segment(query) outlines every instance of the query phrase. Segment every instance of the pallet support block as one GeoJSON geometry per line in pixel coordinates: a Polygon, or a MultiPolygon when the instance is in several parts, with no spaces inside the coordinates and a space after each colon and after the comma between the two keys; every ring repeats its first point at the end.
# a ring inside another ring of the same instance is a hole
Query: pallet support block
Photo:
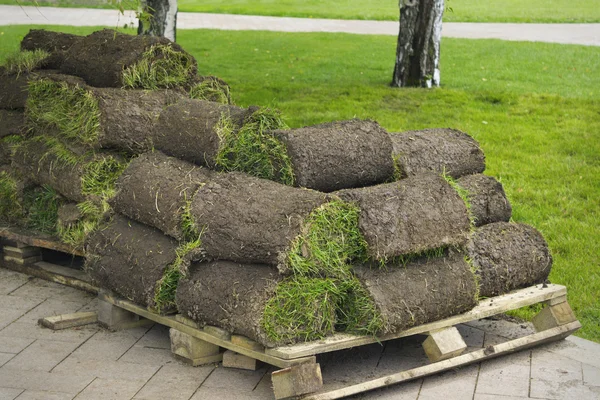
{"type": "Polygon", "coordinates": [[[220,347],[216,345],[197,338],[173,328],[170,329],[171,350],[174,356],[184,362],[193,366],[197,366],[219,362],[223,359],[223,355],[220,351],[220,347]]]}
{"type": "Polygon", "coordinates": [[[153,324],[154,322],[148,319],[143,318],[136,314],[111,304],[104,300],[100,300],[98,308],[98,323],[102,326],[112,331],[124,330],[153,324]]]}
{"type": "Polygon", "coordinates": [[[255,359],[235,352],[230,350],[228,350],[223,353],[223,357],[222,361],[223,367],[230,368],[234,368],[255,371],[260,368],[261,362],[255,359]]]}
{"type": "Polygon", "coordinates": [[[48,317],[39,319],[38,322],[40,325],[53,330],[59,330],[82,326],[95,323],[98,321],[98,317],[97,312],[79,312],[77,313],[67,314],[48,317]]]}
{"type": "Polygon", "coordinates": [[[537,332],[539,332],[554,328],[576,321],[576,318],[568,302],[566,301],[557,304],[555,303],[544,308],[531,320],[537,332]]]}
{"type": "Polygon", "coordinates": [[[33,246],[29,246],[18,242],[13,242],[9,245],[5,243],[2,248],[3,252],[3,260],[10,263],[10,262],[21,265],[28,265],[33,264],[37,262],[42,261],[42,252],[41,248],[33,246]]]}
{"type": "Polygon", "coordinates": [[[463,353],[467,346],[456,326],[430,332],[428,338],[423,343],[423,347],[427,356],[431,362],[436,362],[455,357],[463,353]]]}
{"type": "Polygon", "coordinates": [[[272,373],[272,381],[275,398],[278,400],[287,399],[292,399],[307,394],[315,392],[321,389],[323,385],[323,380],[319,363],[305,363],[276,371],[272,373]]]}

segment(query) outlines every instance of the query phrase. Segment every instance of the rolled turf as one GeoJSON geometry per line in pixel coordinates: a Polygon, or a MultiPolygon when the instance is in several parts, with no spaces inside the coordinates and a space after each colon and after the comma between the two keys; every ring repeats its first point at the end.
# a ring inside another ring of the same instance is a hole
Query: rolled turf
{"type": "Polygon", "coordinates": [[[43,50],[50,55],[45,59],[43,67],[49,69],[59,69],[64,59],[65,53],[76,43],[84,38],[80,36],[66,33],[49,31],[41,29],[31,29],[21,42],[21,50],[28,51],[43,50]]]}
{"type": "Polygon", "coordinates": [[[456,191],[441,177],[428,172],[395,182],[357,189],[349,189],[335,192],[342,200],[356,204],[360,210],[359,228],[367,244],[368,257],[384,261],[395,257],[404,256],[452,245],[460,245],[465,243],[470,229],[470,221],[465,203],[456,191]]]}
{"type": "Polygon", "coordinates": [[[23,111],[11,110],[4,110],[0,109],[0,140],[8,136],[17,135],[22,135],[24,132],[24,115],[23,111]]]}
{"type": "Polygon", "coordinates": [[[472,236],[467,246],[470,257],[479,277],[480,285],[480,297],[491,297],[536,284],[545,282],[551,270],[552,260],[547,244],[542,235],[534,228],[525,224],[498,222],[479,227],[472,236]]]}
{"type": "MultiPolygon", "coordinates": [[[[373,319],[381,320],[381,327],[377,334],[396,333],[411,327],[438,320],[470,310],[477,304],[477,282],[471,267],[465,260],[465,255],[455,250],[449,250],[441,257],[422,257],[405,264],[390,263],[384,268],[371,264],[354,265],[352,269],[366,294],[375,306],[374,314],[354,315],[355,324],[364,325],[373,319]]],[[[342,305],[343,312],[352,316],[352,301],[342,305]]]]}
{"type": "Polygon", "coordinates": [[[7,110],[15,110],[23,112],[24,108],[26,107],[28,95],[28,85],[30,80],[41,79],[49,75],[54,75],[57,71],[51,70],[37,70],[29,72],[24,72],[19,74],[6,72],[6,70],[0,67],[0,108],[7,110]]]}
{"type": "Polygon", "coordinates": [[[197,72],[196,60],[178,45],[165,38],[145,35],[136,36],[124,34],[110,29],[106,29],[92,33],[75,42],[66,52],[60,68],[62,73],[82,77],[90,86],[101,87],[124,87],[146,89],[181,87],[192,83],[197,72]]]}
{"type": "Polygon", "coordinates": [[[430,129],[397,133],[390,134],[393,145],[394,158],[396,162],[396,166],[401,177],[407,177],[426,172],[432,172],[438,174],[445,174],[453,178],[458,178],[464,175],[479,173],[483,172],[485,168],[485,156],[478,143],[467,134],[458,130],[446,128],[430,129]]]}
{"type": "Polygon", "coordinates": [[[466,191],[469,204],[469,209],[475,226],[480,226],[495,222],[508,222],[512,214],[512,208],[510,203],[507,198],[502,185],[499,181],[492,177],[481,174],[465,175],[457,180],[456,184],[466,191]]]}
{"type": "Polygon", "coordinates": [[[268,347],[303,341],[319,339],[333,332],[336,320],[336,308],[341,293],[333,281],[319,278],[284,278],[270,266],[257,264],[240,264],[224,261],[193,264],[188,275],[180,281],[176,298],[179,312],[188,317],[203,324],[215,325],[234,333],[246,336],[268,347]]]}
{"type": "Polygon", "coordinates": [[[388,134],[380,125],[373,121],[355,119],[347,121],[339,121],[301,128],[274,132],[274,136],[283,143],[290,159],[296,186],[304,187],[326,192],[330,192],[345,188],[353,188],[367,186],[387,181],[394,175],[394,167],[392,155],[392,143],[388,134]]]}
{"type": "Polygon", "coordinates": [[[180,240],[190,236],[191,221],[185,219],[189,216],[189,206],[194,195],[200,186],[210,181],[214,173],[209,170],[173,157],[169,157],[158,151],[144,154],[132,160],[116,182],[117,194],[110,202],[114,210],[128,217],[156,228],[168,235],[180,240]]]}

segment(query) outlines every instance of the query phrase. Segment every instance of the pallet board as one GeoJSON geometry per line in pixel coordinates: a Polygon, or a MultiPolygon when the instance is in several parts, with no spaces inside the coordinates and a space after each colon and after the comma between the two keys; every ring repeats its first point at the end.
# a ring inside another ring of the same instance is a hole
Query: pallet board
{"type": "Polygon", "coordinates": [[[61,242],[55,237],[42,234],[33,234],[29,231],[16,228],[0,227],[0,236],[11,241],[19,242],[28,245],[63,252],[78,256],[84,256],[83,252],[76,249],[61,242]]]}

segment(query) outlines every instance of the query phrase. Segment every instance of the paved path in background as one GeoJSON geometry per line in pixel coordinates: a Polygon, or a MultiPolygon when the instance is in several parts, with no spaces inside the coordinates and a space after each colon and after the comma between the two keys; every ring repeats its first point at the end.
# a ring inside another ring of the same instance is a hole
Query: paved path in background
{"type": "MultiPolygon", "coordinates": [[[[44,317],[80,311],[96,311],[99,303],[94,296],[75,289],[0,268],[0,400],[131,400],[274,400],[270,379],[272,368],[265,366],[256,372],[224,368],[219,365],[210,365],[193,368],[176,361],[171,355],[168,328],[160,325],[111,333],[94,324],[79,328],[54,331],[38,326],[37,320],[44,317]]],[[[353,397],[352,400],[464,400],[523,400],[527,399],[596,400],[600,398],[600,344],[571,336],[567,339],[455,370],[353,397]]],[[[360,360],[360,368],[376,373],[378,368],[411,368],[428,363],[420,345],[422,337],[410,337],[388,342],[384,347],[377,344],[348,350],[322,360],[325,380],[343,383],[358,373],[354,360],[360,360]]],[[[484,320],[458,326],[468,346],[480,348],[529,333],[530,326],[502,321],[484,320]]]]}
{"type": "MultiPolygon", "coordinates": [[[[398,35],[398,23],[393,21],[336,20],[280,17],[250,16],[226,14],[179,13],[177,23],[179,29],[263,30],[289,32],[338,32],[360,34],[398,35]]],[[[497,39],[517,41],[533,41],[600,46],[600,24],[524,24],[502,23],[443,23],[443,37],[478,39],[497,39]]],[[[115,27],[130,24],[137,26],[137,21],[131,11],[122,16],[115,10],[71,8],[0,6],[0,25],[20,24],[18,25],[45,24],[85,26],[110,26],[115,27]]]]}

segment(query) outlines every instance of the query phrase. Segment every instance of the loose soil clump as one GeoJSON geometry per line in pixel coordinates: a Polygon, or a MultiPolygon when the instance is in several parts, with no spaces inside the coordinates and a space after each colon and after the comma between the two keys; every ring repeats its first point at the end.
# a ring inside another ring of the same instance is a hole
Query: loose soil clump
{"type": "Polygon", "coordinates": [[[82,77],[90,86],[101,87],[153,89],[163,88],[182,87],[192,82],[197,72],[196,60],[178,45],[165,38],[144,35],[136,36],[120,33],[113,30],[105,29],[93,33],[77,41],[66,51],[63,63],[60,68],[62,73],[82,77]]]}
{"type": "Polygon", "coordinates": [[[512,214],[512,208],[510,203],[507,198],[502,185],[499,181],[492,177],[481,174],[474,174],[461,177],[456,182],[460,187],[467,191],[467,196],[470,206],[470,212],[473,218],[475,226],[480,226],[495,222],[508,222],[512,214]]]}
{"type": "Polygon", "coordinates": [[[284,144],[291,162],[296,186],[304,187],[326,192],[330,192],[341,189],[361,187],[381,183],[389,180],[394,175],[394,167],[392,155],[392,143],[388,134],[380,125],[373,121],[355,120],[333,122],[291,130],[281,130],[274,132],[275,137],[284,144]]]}
{"type": "Polygon", "coordinates": [[[193,197],[200,186],[210,181],[213,173],[209,170],[175,158],[167,156],[160,152],[145,153],[131,161],[116,183],[117,193],[110,203],[114,210],[128,217],[156,228],[168,235],[180,240],[191,235],[190,206],[193,197]]]}
{"type": "Polygon", "coordinates": [[[380,268],[376,265],[355,265],[353,269],[358,279],[374,303],[379,314],[371,317],[382,318],[383,328],[379,334],[396,333],[411,327],[446,318],[472,309],[477,303],[477,285],[474,273],[462,253],[452,250],[442,257],[432,258],[423,257],[406,264],[387,264],[385,268],[380,268]]]}
{"type": "Polygon", "coordinates": [[[45,60],[43,67],[49,69],[59,69],[64,59],[66,52],[75,44],[82,40],[82,36],[65,33],[49,31],[41,29],[32,29],[23,39],[21,43],[21,50],[28,51],[42,50],[50,54],[45,60]]]}
{"type": "Polygon", "coordinates": [[[321,338],[333,332],[335,322],[336,294],[330,291],[333,286],[320,279],[301,279],[296,281],[289,278],[285,279],[270,266],[257,264],[241,264],[225,261],[194,264],[191,268],[189,276],[181,280],[177,292],[177,305],[180,313],[203,324],[215,325],[234,333],[246,336],[268,347],[321,338]]]}
{"type": "Polygon", "coordinates": [[[458,130],[446,128],[439,129],[429,129],[390,134],[393,145],[394,158],[396,162],[396,166],[401,177],[406,177],[428,172],[439,174],[445,174],[455,179],[465,175],[480,173],[485,170],[485,156],[478,143],[467,134],[458,130]]]}
{"type": "Polygon", "coordinates": [[[479,277],[480,285],[480,296],[485,297],[496,296],[517,289],[545,282],[551,270],[552,260],[546,241],[538,231],[528,225],[503,222],[497,222],[480,227],[472,236],[468,244],[468,252],[479,277]]]}
{"type": "Polygon", "coordinates": [[[470,229],[470,222],[465,204],[459,195],[442,177],[432,174],[422,174],[396,182],[358,189],[350,189],[334,192],[344,201],[355,203],[360,208],[359,228],[368,246],[368,256],[383,261],[400,256],[404,256],[452,245],[460,245],[465,243],[470,229]]]}
{"type": "Polygon", "coordinates": [[[8,110],[4,110],[0,109],[0,140],[8,136],[17,135],[22,135],[24,132],[24,114],[22,111],[8,110]]]}

